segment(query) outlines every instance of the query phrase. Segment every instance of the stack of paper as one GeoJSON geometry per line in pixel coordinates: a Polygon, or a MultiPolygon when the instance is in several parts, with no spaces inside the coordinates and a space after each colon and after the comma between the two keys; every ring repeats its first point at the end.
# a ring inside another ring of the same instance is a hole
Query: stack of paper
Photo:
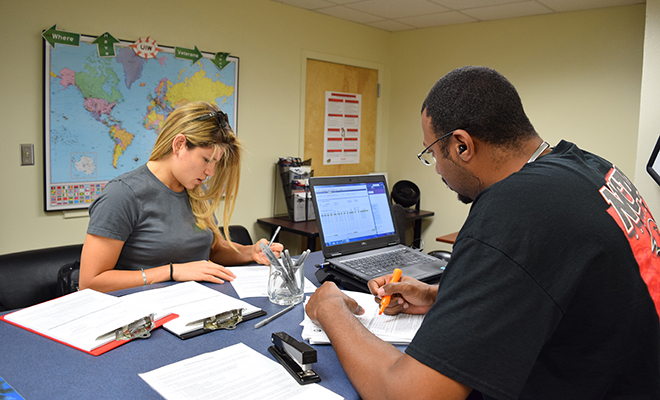
{"type": "Polygon", "coordinates": [[[32,331],[36,333],[92,354],[98,355],[124,342],[116,341],[114,335],[106,335],[153,313],[156,326],[174,316],[159,305],[151,303],[136,302],[88,289],[80,291],[23,309],[0,317],[8,322],[32,331]]]}
{"type": "Polygon", "coordinates": [[[120,297],[87,289],[1,316],[0,319],[94,355],[99,355],[126,342],[122,340],[115,340],[114,331],[153,315],[154,327],[163,326],[169,331],[183,339],[205,333],[203,320],[231,310],[242,309],[243,321],[256,316],[266,315],[264,311],[246,302],[224,294],[196,282],[191,281],[160,288],[142,291],[120,297]]]}
{"type": "Polygon", "coordinates": [[[243,344],[239,343],[219,350],[180,361],[139,375],[146,382],[163,397],[168,400],[220,399],[232,400],[291,399],[337,400],[343,398],[318,384],[299,385],[286,371],[281,365],[243,344]]]}
{"type": "MultiPolygon", "coordinates": [[[[392,316],[383,314],[378,316],[379,306],[374,300],[374,296],[366,293],[349,291],[343,292],[358,302],[365,311],[363,315],[356,316],[361,323],[372,333],[381,339],[393,344],[409,344],[419,328],[425,316],[421,315],[400,314],[392,316]]],[[[304,340],[308,340],[310,344],[330,344],[330,340],[320,326],[314,324],[305,312],[305,316],[301,325],[303,326],[302,337],[304,340]]]]}

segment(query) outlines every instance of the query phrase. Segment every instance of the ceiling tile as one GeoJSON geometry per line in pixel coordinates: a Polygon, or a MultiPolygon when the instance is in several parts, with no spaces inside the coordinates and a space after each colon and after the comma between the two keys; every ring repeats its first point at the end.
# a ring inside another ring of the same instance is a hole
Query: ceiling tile
{"type": "Polygon", "coordinates": [[[519,2],[522,0],[429,0],[440,5],[444,6],[453,10],[460,10],[473,8],[506,4],[519,2]]]}
{"type": "Polygon", "coordinates": [[[538,0],[539,3],[543,4],[553,10],[558,12],[573,11],[608,7],[629,5],[645,3],[645,0],[538,0]]]}
{"type": "Polygon", "coordinates": [[[602,8],[646,3],[646,0],[271,0],[281,3],[321,13],[342,19],[371,26],[389,31],[395,31],[471,22],[519,17],[560,12],[602,8]]]}
{"type": "Polygon", "coordinates": [[[348,4],[347,7],[369,13],[387,19],[393,19],[441,12],[450,10],[439,5],[426,0],[368,0],[360,2],[348,4]]]}
{"type": "Polygon", "coordinates": [[[395,21],[396,20],[382,20],[374,22],[367,23],[367,25],[375,27],[381,29],[393,32],[414,29],[415,27],[410,25],[395,21]]]}
{"type": "Polygon", "coordinates": [[[328,1],[322,0],[272,0],[274,1],[285,4],[297,7],[306,9],[313,10],[323,7],[327,7],[336,5],[328,1]]]}
{"type": "Polygon", "coordinates": [[[352,3],[355,3],[360,2],[365,0],[326,0],[328,1],[335,4],[344,5],[352,3]]]}
{"type": "Polygon", "coordinates": [[[485,7],[481,7],[462,11],[463,13],[483,21],[526,16],[552,13],[552,10],[534,1],[526,1],[524,2],[514,3],[485,7]]]}
{"type": "Polygon", "coordinates": [[[422,28],[447,25],[458,24],[472,22],[476,22],[479,20],[458,12],[452,11],[451,12],[439,13],[398,19],[396,20],[413,26],[416,28],[422,28]]]}
{"type": "Polygon", "coordinates": [[[315,11],[325,14],[347,20],[360,23],[366,23],[378,21],[384,19],[370,14],[348,8],[344,6],[332,6],[334,7],[322,8],[315,11]]]}

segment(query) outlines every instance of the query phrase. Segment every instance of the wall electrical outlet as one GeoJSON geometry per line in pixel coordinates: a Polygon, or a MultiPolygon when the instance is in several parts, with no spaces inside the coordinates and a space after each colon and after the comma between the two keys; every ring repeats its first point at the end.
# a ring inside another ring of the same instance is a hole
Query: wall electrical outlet
{"type": "Polygon", "coordinates": [[[32,144],[21,144],[21,165],[34,165],[34,145],[32,144]]]}

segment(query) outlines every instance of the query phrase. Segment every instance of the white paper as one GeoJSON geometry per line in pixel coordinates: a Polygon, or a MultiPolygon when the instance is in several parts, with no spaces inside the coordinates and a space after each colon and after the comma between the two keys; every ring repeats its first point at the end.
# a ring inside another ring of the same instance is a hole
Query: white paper
{"type": "Polygon", "coordinates": [[[185,326],[189,323],[235,309],[242,308],[244,316],[261,310],[257,307],[253,306],[246,302],[227,295],[194,281],[190,281],[161,288],[134,293],[122,297],[133,301],[154,304],[158,304],[164,309],[180,316],[164,325],[166,329],[178,335],[203,328],[203,322],[199,322],[190,326],[185,326]]]}
{"type": "MultiPolygon", "coordinates": [[[[240,298],[257,297],[268,297],[268,283],[270,267],[266,266],[252,266],[244,267],[226,267],[235,274],[236,278],[232,282],[232,286],[235,290],[240,298]]],[[[305,278],[304,293],[313,293],[317,288],[309,279],[305,278]]]]}
{"type": "Polygon", "coordinates": [[[95,291],[91,289],[86,289],[23,309],[5,316],[5,319],[83,350],[90,351],[114,340],[114,336],[97,341],[98,337],[129,324],[152,313],[158,319],[168,314],[154,309],[151,305],[126,301],[111,295],[95,291]]]}
{"type": "Polygon", "coordinates": [[[242,343],[240,343],[217,351],[203,354],[138,375],[163,397],[169,400],[222,399],[260,400],[265,399],[312,399],[316,400],[331,399],[341,399],[342,397],[317,384],[299,385],[280,364],[260,354],[242,343]]]}
{"type": "MultiPolygon", "coordinates": [[[[367,329],[375,335],[383,340],[393,344],[409,344],[419,328],[425,316],[423,315],[398,314],[393,316],[383,314],[378,316],[379,307],[372,294],[349,291],[344,291],[345,294],[357,301],[360,306],[365,310],[364,314],[356,317],[367,329]]],[[[309,341],[310,344],[329,344],[330,340],[321,327],[313,323],[305,312],[303,323],[300,324],[303,326],[302,338],[309,341]]]]}
{"type": "Polygon", "coordinates": [[[348,164],[358,164],[360,161],[361,94],[357,94],[326,91],[325,96],[324,146],[323,157],[323,165],[348,164]]]}

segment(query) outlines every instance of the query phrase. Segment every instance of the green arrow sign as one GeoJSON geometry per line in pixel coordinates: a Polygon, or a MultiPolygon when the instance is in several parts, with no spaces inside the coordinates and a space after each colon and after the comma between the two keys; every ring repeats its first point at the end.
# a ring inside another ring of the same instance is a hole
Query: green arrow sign
{"type": "Polygon", "coordinates": [[[191,60],[192,64],[200,60],[203,56],[196,46],[194,49],[188,49],[180,47],[175,47],[175,58],[191,60]]]}
{"type": "Polygon", "coordinates": [[[115,44],[120,42],[107,32],[93,41],[92,44],[97,44],[97,46],[99,57],[115,57],[116,53],[115,52],[115,44]]]}
{"type": "Polygon", "coordinates": [[[229,54],[230,53],[216,53],[215,58],[211,61],[221,70],[227,65],[231,62],[226,60],[226,59],[229,54]]]}
{"type": "Polygon", "coordinates": [[[43,38],[54,48],[56,43],[75,46],[79,46],[80,38],[79,34],[56,30],[56,25],[53,25],[51,28],[42,33],[43,38]]]}

